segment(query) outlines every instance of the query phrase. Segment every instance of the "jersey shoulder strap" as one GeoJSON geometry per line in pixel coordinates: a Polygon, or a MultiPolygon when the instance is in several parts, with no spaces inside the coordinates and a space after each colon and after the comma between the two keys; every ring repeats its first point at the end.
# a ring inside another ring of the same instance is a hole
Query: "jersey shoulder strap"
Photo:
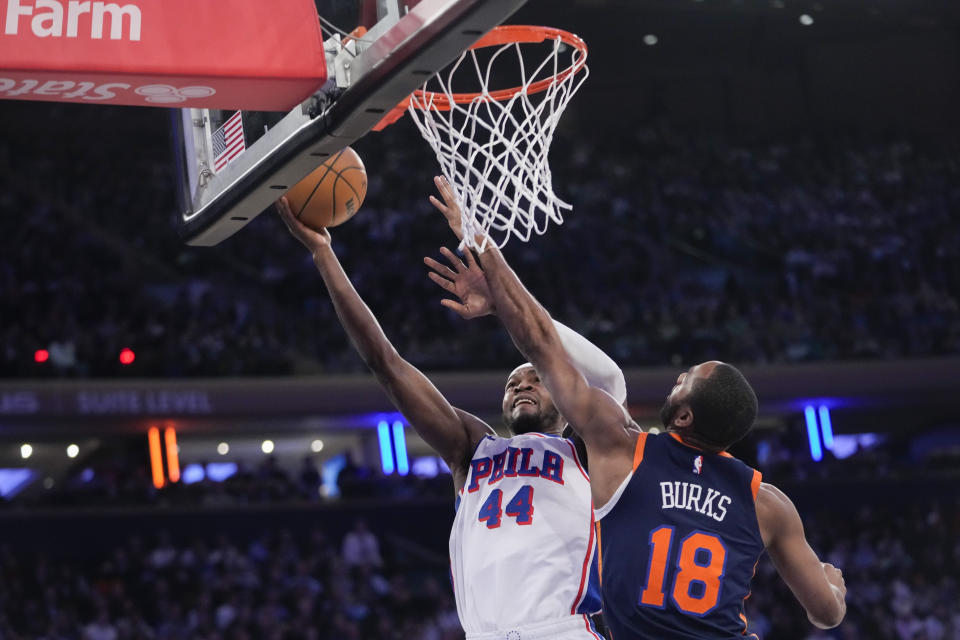
{"type": "Polygon", "coordinates": [[[632,470],[635,472],[642,462],[644,455],[646,445],[646,441],[649,434],[646,432],[640,432],[638,436],[634,452],[632,470]]]}

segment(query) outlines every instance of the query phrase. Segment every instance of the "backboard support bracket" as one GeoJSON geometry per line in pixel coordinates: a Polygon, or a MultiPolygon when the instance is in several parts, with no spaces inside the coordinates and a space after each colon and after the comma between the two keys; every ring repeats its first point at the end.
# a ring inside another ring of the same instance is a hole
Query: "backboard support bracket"
{"type": "MultiPolygon", "coordinates": [[[[368,133],[390,109],[422,84],[426,77],[443,68],[477,40],[520,8],[526,0],[423,0],[361,50],[351,66],[358,79],[344,90],[329,81],[315,95],[289,112],[250,147],[220,171],[204,176],[198,158],[202,157],[210,132],[200,135],[193,121],[206,116],[196,110],[174,111],[173,128],[182,178],[180,233],[190,246],[214,246],[237,232],[328,157],[368,133]]],[[[209,117],[204,127],[211,127],[209,117]]]]}

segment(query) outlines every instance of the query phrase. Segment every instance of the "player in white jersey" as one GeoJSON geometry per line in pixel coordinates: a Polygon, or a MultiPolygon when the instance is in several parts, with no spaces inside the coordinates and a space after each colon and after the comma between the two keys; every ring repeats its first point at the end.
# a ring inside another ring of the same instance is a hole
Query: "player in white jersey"
{"type": "MultiPolygon", "coordinates": [[[[509,377],[502,402],[504,418],[513,437],[503,438],[478,417],[451,406],[427,378],[396,352],[367,306],[354,289],[332,250],[330,233],[313,231],[297,221],[283,198],[277,209],[293,235],[310,250],[338,315],[353,344],[397,408],[450,467],[457,496],[457,514],[450,541],[452,579],[460,618],[469,640],[596,640],[600,638],[587,614],[599,610],[595,561],[596,552],[588,478],[570,440],[560,436],[565,423],[530,365],[519,366],[509,377]]],[[[596,385],[626,396],[622,372],[605,354],[573,331],[557,323],[572,358],[596,385]]],[[[485,306],[474,298],[462,302],[485,306]]]]}
{"type": "Polygon", "coordinates": [[[451,570],[459,615],[469,638],[580,638],[597,637],[586,615],[600,610],[595,561],[596,547],[593,533],[586,529],[593,526],[589,480],[571,440],[560,436],[564,423],[531,365],[521,365],[508,378],[503,405],[505,419],[513,437],[484,436],[472,456],[466,484],[458,491],[457,512],[450,539],[451,570]]]}

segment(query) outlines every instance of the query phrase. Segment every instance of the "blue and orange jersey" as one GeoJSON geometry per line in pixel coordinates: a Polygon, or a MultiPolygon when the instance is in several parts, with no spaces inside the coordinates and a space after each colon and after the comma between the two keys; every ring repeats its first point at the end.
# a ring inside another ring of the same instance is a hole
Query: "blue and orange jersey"
{"type": "Polygon", "coordinates": [[[609,502],[595,512],[604,616],[613,640],[695,640],[757,639],[748,629],[744,609],[756,563],[764,549],[756,514],[755,503],[762,475],[727,453],[713,454],[688,446],[674,433],[639,435],[634,458],[634,469],[609,502]]]}

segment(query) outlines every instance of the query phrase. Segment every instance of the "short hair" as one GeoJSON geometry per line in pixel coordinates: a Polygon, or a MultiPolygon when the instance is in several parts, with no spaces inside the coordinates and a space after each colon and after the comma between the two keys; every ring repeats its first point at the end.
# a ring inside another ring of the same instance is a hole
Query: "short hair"
{"type": "Polygon", "coordinates": [[[723,451],[744,437],[752,428],[758,412],[758,402],[754,390],[739,370],[728,364],[722,363],[717,365],[709,376],[695,382],[688,396],[687,401],[693,413],[692,433],[703,445],[723,451]]]}

